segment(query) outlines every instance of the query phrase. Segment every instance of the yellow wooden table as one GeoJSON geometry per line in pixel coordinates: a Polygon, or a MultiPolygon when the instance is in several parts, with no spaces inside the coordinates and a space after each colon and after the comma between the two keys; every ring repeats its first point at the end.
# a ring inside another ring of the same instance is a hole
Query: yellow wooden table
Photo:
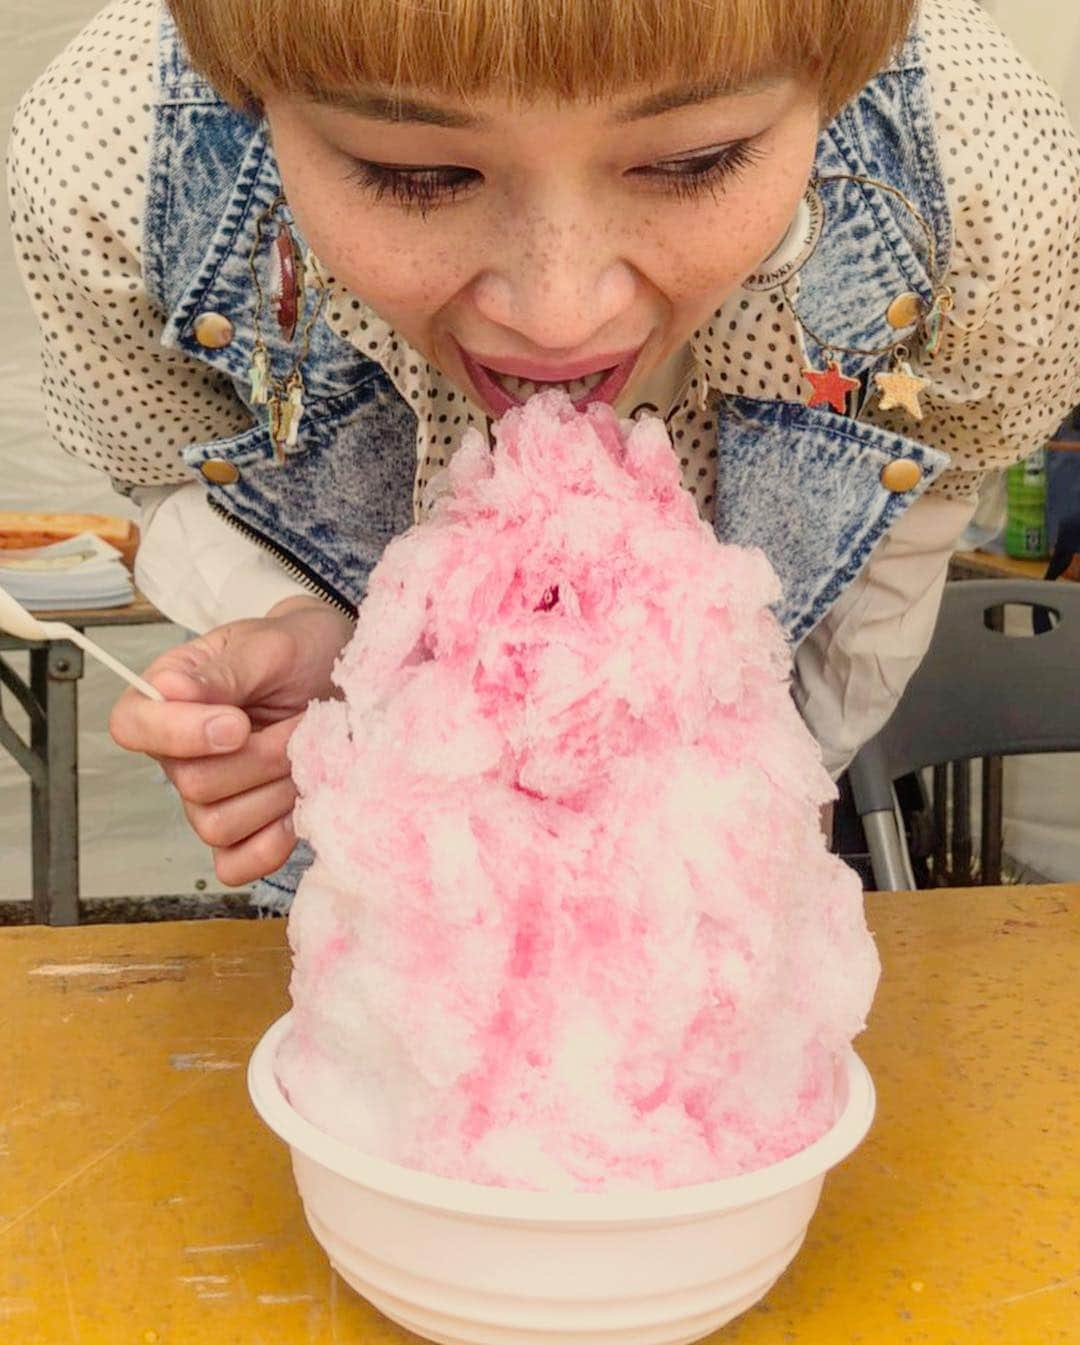
{"type": "MultiPolygon", "coordinates": [[[[245,1095],[244,1064],[261,1031],[286,1007],[287,960],[283,922],[206,921],[174,924],[0,930],[0,1017],[6,1058],[0,1082],[0,1341],[12,1345],[340,1345],[414,1341],[339,1283],[304,1225],[284,1146],[257,1121],[245,1095]]],[[[864,1146],[830,1177],[804,1251],[763,1303],[711,1339],[741,1345],[925,1345],[1041,1345],[1080,1341],[1080,1013],[1080,886],[990,889],[873,896],[868,905],[886,969],[869,1030],[859,1044],[879,1090],[878,1120],[864,1146]]]]}

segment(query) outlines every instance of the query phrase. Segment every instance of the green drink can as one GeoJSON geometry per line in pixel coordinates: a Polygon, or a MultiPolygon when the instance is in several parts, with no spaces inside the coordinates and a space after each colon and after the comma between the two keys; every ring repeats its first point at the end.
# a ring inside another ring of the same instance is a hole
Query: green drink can
{"type": "Polygon", "coordinates": [[[1046,457],[1044,449],[1039,449],[1025,460],[1008,468],[1006,472],[1007,507],[1005,537],[1005,551],[1008,556],[1023,559],[1041,559],[1048,555],[1046,520],[1046,457]]]}

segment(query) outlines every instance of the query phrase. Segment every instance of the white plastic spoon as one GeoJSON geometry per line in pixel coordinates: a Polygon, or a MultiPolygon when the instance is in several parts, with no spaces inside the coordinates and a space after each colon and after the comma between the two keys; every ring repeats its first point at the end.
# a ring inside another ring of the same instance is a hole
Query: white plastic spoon
{"type": "Polygon", "coordinates": [[[104,664],[152,700],[162,703],[166,700],[160,692],[103,649],[84,634],[65,622],[39,620],[0,586],[0,629],[21,639],[34,640],[66,639],[74,643],[90,655],[104,664]]]}

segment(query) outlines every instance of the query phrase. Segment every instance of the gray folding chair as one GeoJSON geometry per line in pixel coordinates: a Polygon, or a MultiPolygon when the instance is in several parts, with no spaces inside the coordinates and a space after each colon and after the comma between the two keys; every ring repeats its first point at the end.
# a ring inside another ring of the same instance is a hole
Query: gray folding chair
{"type": "Polygon", "coordinates": [[[901,777],[927,767],[977,758],[1080,750],[1080,584],[1064,582],[995,580],[948,582],[929,651],[883,730],[863,747],[849,768],[849,780],[867,840],[876,886],[881,890],[903,890],[914,886],[906,841],[898,822],[893,783],[901,777]],[[1055,619],[1051,629],[1038,635],[1008,635],[1002,628],[1000,608],[1017,605],[1050,610],[1055,619]]]}

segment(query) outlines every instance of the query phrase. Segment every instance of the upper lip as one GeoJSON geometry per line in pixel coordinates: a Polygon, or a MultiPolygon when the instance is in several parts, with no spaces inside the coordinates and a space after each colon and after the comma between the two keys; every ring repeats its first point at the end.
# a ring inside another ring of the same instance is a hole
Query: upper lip
{"type": "Polygon", "coordinates": [[[639,347],[631,350],[554,365],[546,365],[535,360],[482,356],[468,352],[470,359],[492,371],[532,381],[547,382],[567,382],[616,367],[639,353],[639,347]]]}

